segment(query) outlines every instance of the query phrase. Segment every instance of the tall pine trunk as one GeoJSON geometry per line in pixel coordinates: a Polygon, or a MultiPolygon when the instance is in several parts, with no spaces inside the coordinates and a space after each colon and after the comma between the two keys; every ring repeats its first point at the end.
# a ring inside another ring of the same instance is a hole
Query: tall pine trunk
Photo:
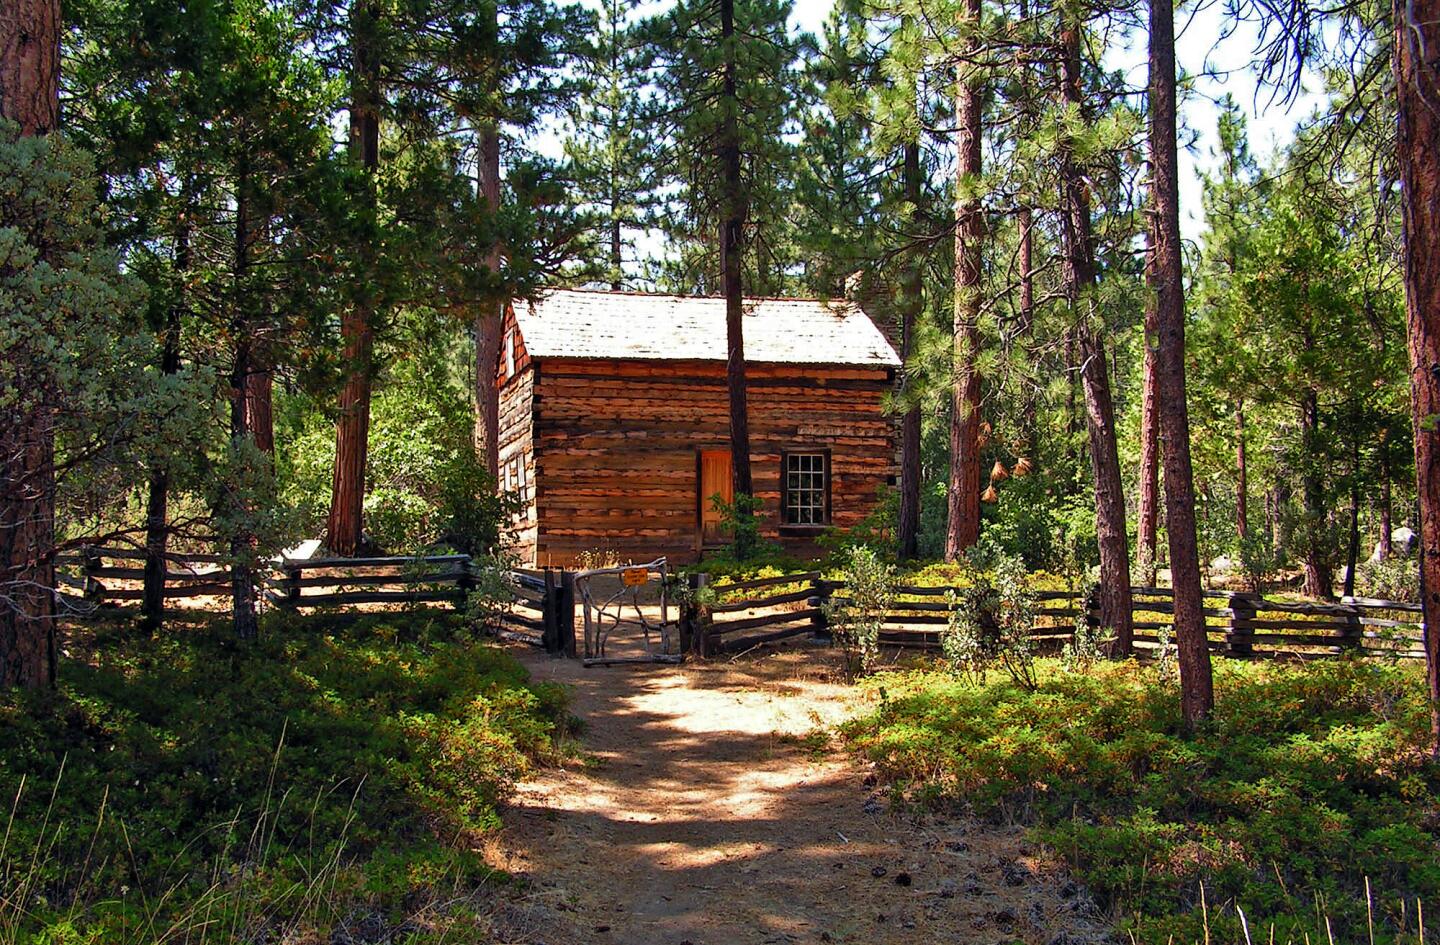
{"type": "MultiPolygon", "coordinates": [[[[234,347],[232,371],[230,379],[230,428],[232,448],[237,454],[243,453],[254,441],[247,395],[253,363],[255,325],[250,317],[250,277],[253,199],[249,174],[243,162],[237,176],[233,274],[234,288],[232,326],[234,347]]],[[[231,496],[235,529],[231,537],[232,579],[232,613],[235,632],[243,640],[254,639],[258,634],[254,561],[257,545],[255,535],[245,523],[254,512],[245,496],[238,493],[231,496]]]]}
{"type": "MultiPolygon", "coordinates": [[[[1027,343],[1031,341],[1035,318],[1033,209],[1029,205],[1020,207],[1017,214],[1017,224],[1019,232],[1018,264],[1020,272],[1019,324],[1016,335],[1027,343]]],[[[1034,457],[1037,443],[1037,396],[1034,384],[1026,384],[1022,396],[1020,427],[1022,453],[1028,458],[1034,457]]]]}
{"type": "Polygon", "coordinates": [[[358,5],[351,13],[352,81],[349,121],[349,145],[352,159],[360,166],[364,179],[360,256],[360,277],[366,284],[357,287],[354,303],[343,313],[341,327],[347,376],[340,396],[330,510],[327,525],[326,544],[332,553],[348,557],[360,553],[363,541],[363,506],[366,487],[373,348],[374,288],[369,282],[376,278],[372,240],[376,233],[380,87],[379,59],[375,44],[378,10],[373,4],[358,5]]]}
{"type": "MultiPolygon", "coordinates": [[[[502,266],[502,248],[497,238],[487,250],[483,265],[491,275],[492,292],[481,298],[474,322],[475,357],[475,439],[477,454],[491,475],[497,475],[499,468],[499,395],[496,376],[502,341],[504,307],[507,301],[498,293],[502,266]]],[[[483,211],[492,216],[499,211],[501,199],[499,126],[491,122],[479,128],[478,186],[483,211]]]]}
{"type": "MultiPolygon", "coordinates": [[[[1114,649],[1117,654],[1129,655],[1132,645],[1132,622],[1128,540],[1123,484],[1120,467],[1107,353],[1095,325],[1094,298],[1097,276],[1092,229],[1090,197],[1081,167],[1077,163],[1071,146],[1067,144],[1062,154],[1060,173],[1065,202],[1063,225],[1066,255],[1065,266],[1066,293],[1078,321],[1077,332],[1095,498],[1097,540],[1100,555],[1099,614],[1100,624],[1115,633],[1114,649]]],[[[1061,27],[1062,67],[1062,101],[1085,114],[1081,72],[1080,25],[1066,22],[1061,27]]]]}
{"type": "Polygon", "coordinates": [[[1248,516],[1248,474],[1246,428],[1246,422],[1243,399],[1236,398],[1234,405],[1234,419],[1236,443],[1236,524],[1237,538],[1246,539],[1249,533],[1248,516]]]}
{"type": "MultiPolygon", "coordinates": [[[[623,282],[622,197],[619,184],[620,171],[612,155],[608,163],[609,218],[609,243],[610,287],[613,291],[621,290],[623,282]]],[[[620,44],[621,40],[620,15],[616,5],[612,5],[610,12],[611,34],[609,38],[610,62],[610,76],[613,83],[620,70],[620,44]]],[[[612,129],[612,140],[615,133],[612,129]]]]}
{"type": "Polygon", "coordinates": [[[1203,610],[1201,577],[1196,535],[1195,504],[1185,377],[1185,318],[1179,218],[1176,75],[1172,0],[1149,0],[1149,86],[1151,187],[1154,215],[1154,285],[1156,296],[1156,364],[1169,552],[1174,599],[1174,626],[1179,658],[1182,716],[1191,727],[1208,716],[1214,705],[1212,673],[1203,610]]]}
{"type": "Polygon", "coordinates": [[[1305,464],[1301,482],[1306,522],[1302,565],[1304,594],[1317,599],[1333,598],[1333,576],[1324,545],[1324,527],[1327,517],[1323,486],[1319,466],[1319,412],[1317,391],[1309,390],[1302,396],[1300,423],[1302,447],[1305,457],[1305,464]]]}
{"type": "Polygon", "coordinates": [[[750,453],[746,375],[743,336],[743,296],[742,273],[743,230],[747,209],[741,170],[741,149],[739,131],[736,68],[734,57],[734,0],[720,0],[722,43],[724,49],[722,109],[723,115],[717,149],[721,173],[720,259],[726,312],[727,364],[733,491],[736,497],[753,495],[750,453]]]}
{"type": "Polygon", "coordinates": [[[955,561],[978,542],[980,521],[980,409],[981,389],[978,360],[980,339],[981,281],[984,224],[978,192],[982,151],[983,98],[978,66],[972,63],[979,50],[981,0],[964,0],[965,60],[958,66],[956,107],[957,183],[953,333],[953,382],[949,438],[951,466],[947,494],[946,560],[955,561]]]}
{"type": "Polygon", "coordinates": [[[1352,441],[1349,498],[1349,532],[1347,548],[1347,566],[1343,584],[1343,594],[1347,597],[1353,597],[1355,593],[1360,541],[1360,526],[1359,522],[1360,506],[1360,443],[1357,435],[1352,441]]]}
{"type": "MultiPolygon", "coordinates": [[[[898,522],[898,553],[903,561],[918,556],[918,540],[920,513],[921,441],[921,419],[919,405],[911,403],[901,418],[900,500],[898,522]]],[[[902,382],[908,395],[914,395],[910,389],[909,362],[914,353],[915,333],[922,304],[920,262],[917,257],[908,261],[901,279],[901,336],[902,382]]],[[[911,221],[917,219],[920,211],[921,175],[919,142],[913,141],[905,144],[903,160],[903,190],[911,221]]]]}
{"type": "MultiPolygon", "coordinates": [[[[168,528],[168,504],[169,474],[164,465],[157,465],[150,471],[146,509],[145,559],[142,592],[142,625],[148,633],[159,629],[163,620],[168,528]]],[[[183,283],[188,277],[191,261],[190,237],[192,202],[191,185],[187,178],[182,195],[181,217],[176,228],[174,266],[175,273],[181,284],[177,288],[177,296],[168,310],[162,334],[161,372],[166,375],[177,375],[181,366],[181,333],[187,288],[183,283]]]]}
{"type": "Polygon", "coordinates": [[[274,374],[265,348],[262,344],[252,351],[250,371],[246,379],[245,396],[248,427],[258,449],[270,456],[274,455],[273,394],[274,374]]]}
{"type": "MultiPolygon", "coordinates": [[[[38,688],[54,682],[56,656],[54,576],[54,437],[52,409],[45,404],[19,416],[0,416],[0,686],[38,688]]],[[[0,7],[0,117],[17,123],[23,136],[43,136],[58,128],[61,13],[59,0],[6,0],[0,7]]]]}
{"type": "Polygon", "coordinates": [[[1440,46],[1440,0],[1396,0],[1392,11],[1396,44],[1393,60],[1398,100],[1398,129],[1397,152],[1401,180],[1408,346],[1410,355],[1412,410],[1420,537],[1420,565],[1428,687],[1431,702],[1432,752],[1440,759],[1440,428],[1432,421],[1440,412],[1440,270],[1435,261],[1440,258],[1440,65],[1434,57],[1440,46]]]}
{"type": "Polygon", "coordinates": [[[1380,463],[1381,493],[1379,505],[1379,528],[1377,556],[1380,561],[1386,561],[1393,553],[1392,536],[1393,524],[1392,520],[1393,504],[1391,477],[1392,473],[1388,451],[1388,430],[1382,433],[1380,447],[1380,463]]]}
{"type": "Polygon", "coordinates": [[[1137,561],[1140,583],[1145,586],[1156,585],[1158,562],[1159,477],[1160,455],[1158,384],[1155,347],[1158,328],[1152,273],[1149,261],[1153,259],[1153,238],[1147,226],[1147,297],[1144,313],[1144,349],[1142,357],[1142,376],[1139,475],[1137,510],[1137,561]]]}

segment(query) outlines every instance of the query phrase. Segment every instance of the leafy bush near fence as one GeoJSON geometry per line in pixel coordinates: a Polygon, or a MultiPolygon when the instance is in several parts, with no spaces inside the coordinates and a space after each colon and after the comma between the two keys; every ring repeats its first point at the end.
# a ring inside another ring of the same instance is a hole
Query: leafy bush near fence
{"type": "Polygon", "coordinates": [[[497,801],[536,760],[553,754],[565,716],[562,690],[528,682],[525,670],[506,653],[471,637],[459,619],[384,614],[343,625],[321,618],[283,618],[268,625],[258,646],[237,646],[223,621],[175,628],[154,641],[134,639],[125,626],[101,627],[95,640],[61,663],[60,685],[54,693],[0,694],[0,799],[14,810],[0,861],[0,873],[12,894],[0,906],[0,942],[140,943],[204,932],[207,941],[309,940],[361,913],[388,928],[489,876],[472,839],[498,824],[497,801]]]}
{"type": "Polygon", "coordinates": [[[1419,668],[1354,660],[1322,661],[1304,665],[1216,662],[1217,710],[1214,719],[1192,738],[1183,737],[1176,686],[1134,663],[1101,665],[1089,673],[1067,673],[1058,661],[1042,659],[1040,686],[1031,692],[993,673],[987,685],[973,686],[938,672],[877,676],[880,707],[844,728],[850,744],[876,762],[899,796],[922,804],[969,805],[982,814],[1035,824],[1035,831],[1145,943],[1202,941],[1201,884],[1205,889],[1211,941],[1243,941],[1238,910],[1246,913],[1254,941],[1297,942],[1327,942],[1326,920],[1334,941],[1367,941],[1365,882],[1371,883],[1379,941],[1415,940],[1416,902],[1440,903],[1440,770],[1424,753],[1428,720],[1419,668]]]}

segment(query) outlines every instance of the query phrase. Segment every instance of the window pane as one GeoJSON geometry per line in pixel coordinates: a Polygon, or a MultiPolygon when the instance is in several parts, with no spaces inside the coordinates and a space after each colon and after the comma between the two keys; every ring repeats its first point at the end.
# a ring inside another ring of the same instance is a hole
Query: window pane
{"type": "Polygon", "coordinates": [[[787,524],[818,525],[825,523],[826,459],[824,453],[786,453],[784,470],[786,490],[784,520],[787,524]]]}

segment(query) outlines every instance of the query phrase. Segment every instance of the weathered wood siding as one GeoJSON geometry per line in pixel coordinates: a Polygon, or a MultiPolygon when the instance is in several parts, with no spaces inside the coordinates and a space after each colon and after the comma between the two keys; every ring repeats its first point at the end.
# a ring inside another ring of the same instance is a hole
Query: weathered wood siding
{"type": "MultiPolygon", "coordinates": [[[[634,559],[663,554],[684,560],[699,552],[697,450],[728,448],[728,404],[723,364],[715,362],[641,361],[610,362],[544,358],[534,364],[534,443],[538,533],[535,547],[537,564],[569,565],[584,551],[606,551],[634,559]]],[[[818,529],[780,527],[780,452],[822,448],[830,452],[832,524],[843,528],[857,524],[875,508],[879,489],[896,475],[891,419],[883,413],[883,400],[893,381],[889,369],[754,365],[747,366],[754,487],[763,504],[762,534],[800,552],[811,551],[818,529]]]]}
{"type": "Polygon", "coordinates": [[[513,550],[524,564],[534,564],[537,545],[537,518],[534,440],[534,408],[535,366],[527,352],[511,311],[507,311],[496,373],[496,383],[499,390],[499,486],[502,491],[515,494],[520,500],[520,511],[512,521],[514,543],[513,550]]]}

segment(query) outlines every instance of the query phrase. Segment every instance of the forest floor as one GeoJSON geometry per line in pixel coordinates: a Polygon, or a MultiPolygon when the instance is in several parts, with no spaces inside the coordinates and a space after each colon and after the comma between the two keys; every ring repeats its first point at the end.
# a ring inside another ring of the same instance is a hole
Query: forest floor
{"type": "Polygon", "coordinates": [[[521,783],[490,853],[498,865],[527,880],[494,918],[502,942],[527,945],[613,942],[619,945],[748,945],[752,943],[863,943],[976,942],[1076,943],[1105,940],[1107,929],[1084,892],[1017,828],[892,810],[868,770],[826,733],[866,704],[865,691],[838,683],[830,651],[796,647],[738,659],[674,666],[583,668],[579,662],[517,652],[537,681],[561,682],[572,688],[572,710],[584,723],[581,760],[521,783]]]}

